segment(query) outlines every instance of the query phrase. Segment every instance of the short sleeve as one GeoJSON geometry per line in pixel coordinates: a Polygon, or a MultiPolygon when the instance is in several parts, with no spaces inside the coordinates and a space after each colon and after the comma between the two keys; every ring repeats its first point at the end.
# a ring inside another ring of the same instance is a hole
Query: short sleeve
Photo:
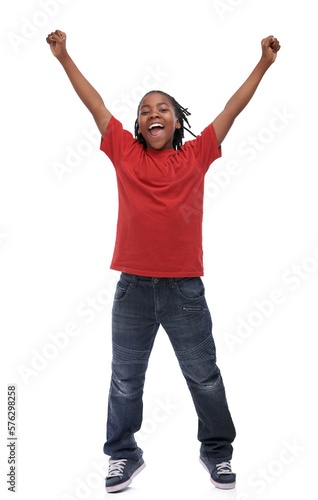
{"type": "Polygon", "coordinates": [[[123,129],[121,122],[117,120],[113,115],[110,120],[106,129],[105,134],[103,138],[101,138],[100,150],[104,152],[109,158],[115,166],[120,163],[121,159],[126,148],[130,146],[134,141],[134,139],[131,133],[123,129]]]}
{"type": "Polygon", "coordinates": [[[196,137],[196,139],[188,142],[193,147],[195,155],[203,169],[206,173],[210,166],[214,161],[222,156],[222,151],[221,146],[218,146],[217,139],[213,125],[213,122],[203,130],[201,134],[196,137]]]}

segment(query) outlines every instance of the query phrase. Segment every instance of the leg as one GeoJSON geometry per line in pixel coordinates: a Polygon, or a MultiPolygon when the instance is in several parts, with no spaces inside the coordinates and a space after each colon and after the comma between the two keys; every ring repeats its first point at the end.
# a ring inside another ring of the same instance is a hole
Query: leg
{"type": "Polygon", "coordinates": [[[104,453],[114,458],[127,458],[138,461],[142,455],[142,450],[138,447],[133,434],[140,429],[142,420],[142,397],[146,371],[150,354],[159,325],[155,321],[151,313],[151,304],[149,288],[137,286],[135,282],[125,278],[125,273],[122,274],[116,289],[112,314],[112,336],[113,346],[112,375],[108,403],[107,440],[104,446],[104,453]]]}
{"type": "Polygon", "coordinates": [[[175,286],[169,287],[171,295],[165,315],[161,319],[164,328],[168,334],[191,394],[198,417],[198,438],[201,443],[201,456],[207,458],[211,464],[230,460],[232,456],[232,443],[235,437],[235,430],[228,407],[223,382],[220,371],[216,363],[215,345],[212,335],[212,319],[204,295],[204,287],[201,278],[189,278],[173,282],[175,286]]]}

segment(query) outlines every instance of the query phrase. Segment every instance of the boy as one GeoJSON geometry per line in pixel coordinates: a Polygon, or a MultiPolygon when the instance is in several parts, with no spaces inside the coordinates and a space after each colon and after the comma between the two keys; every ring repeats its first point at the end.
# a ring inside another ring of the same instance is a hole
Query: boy
{"type": "Polygon", "coordinates": [[[236,475],[231,471],[232,443],[235,437],[235,430],[228,407],[222,377],[216,362],[211,316],[205,300],[203,282],[202,224],[204,176],[212,162],[221,156],[220,146],[236,118],[249,102],[266,71],[276,59],[280,45],[276,38],[270,36],[262,40],[262,56],[252,73],[211,124],[194,140],[182,144],[183,134],[189,113],[174,98],[162,91],[152,91],[145,95],[139,104],[135,126],[135,139],[107,109],[101,97],[80,72],[66,51],[66,34],[58,30],[46,37],[53,55],[60,61],[76,92],[92,114],[102,136],[101,150],[106,153],[115,166],[119,193],[119,208],[116,241],[111,268],[122,272],[115,293],[112,315],[112,339],[113,345],[112,376],[108,403],[107,441],[104,445],[105,454],[110,455],[109,470],[106,480],[106,490],[111,493],[124,489],[145,466],[142,450],[138,447],[133,435],[140,429],[142,420],[142,398],[146,369],[157,331],[161,323],[168,335],[191,393],[199,421],[200,461],[209,473],[212,483],[223,490],[235,487],[236,475]]]}

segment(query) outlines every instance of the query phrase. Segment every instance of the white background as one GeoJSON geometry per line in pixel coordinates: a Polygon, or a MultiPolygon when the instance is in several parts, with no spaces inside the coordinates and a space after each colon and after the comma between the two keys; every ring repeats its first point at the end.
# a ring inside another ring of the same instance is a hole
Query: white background
{"type": "Polygon", "coordinates": [[[7,490],[6,385],[17,384],[18,474],[16,498],[38,500],[103,499],[107,458],[103,453],[111,355],[111,316],[112,296],[119,273],[109,270],[117,221],[117,189],[113,166],[99,148],[99,139],[93,119],[77,97],[58,61],[53,56],[44,38],[57,28],[67,32],[67,47],[77,66],[101,94],[110,111],[132,132],[139,98],[150,88],[164,89],[191,111],[190,122],[195,133],[200,133],[215,117],[256,65],[261,53],[260,42],[267,34],[277,36],[282,46],[275,64],[269,69],[250,104],[238,118],[223,144],[223,157],[212,166],[206,178],[204,229],[205,289],[213,320],[218,357],[237,434],[232,464],[237,476],[237,490],[226,493],[215,489],[198,461],[197,421],[191,398],[164,330],[159,330],[152,354],[145,387],[144,425],[138,439],[148,466],[123,495],[146,499],[183,497],[198,499],[227,498],[240,500],[314,498],[316,429],[317,413],[315,407],[318,265],[316,117],[317,113],[316,26],[314,1],[257,0],[191,1],[102,0],[20,1],[7,3],[2,18],[0,234],[1,380],[1,490],[12,498],[7,490]],[[227,173],[230,165],[236,165],[236,175],[227,173]]]}

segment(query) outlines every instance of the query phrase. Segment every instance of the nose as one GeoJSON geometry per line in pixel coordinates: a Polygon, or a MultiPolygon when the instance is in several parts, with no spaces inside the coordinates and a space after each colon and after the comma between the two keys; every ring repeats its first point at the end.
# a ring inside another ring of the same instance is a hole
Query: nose
{"type": "Polygon", "coordinates": [[[151,118],[155,118],[159,117],[159,114],[157,110],[155,109],[154,109],[150,111],[150,116],[151,118]]]}

